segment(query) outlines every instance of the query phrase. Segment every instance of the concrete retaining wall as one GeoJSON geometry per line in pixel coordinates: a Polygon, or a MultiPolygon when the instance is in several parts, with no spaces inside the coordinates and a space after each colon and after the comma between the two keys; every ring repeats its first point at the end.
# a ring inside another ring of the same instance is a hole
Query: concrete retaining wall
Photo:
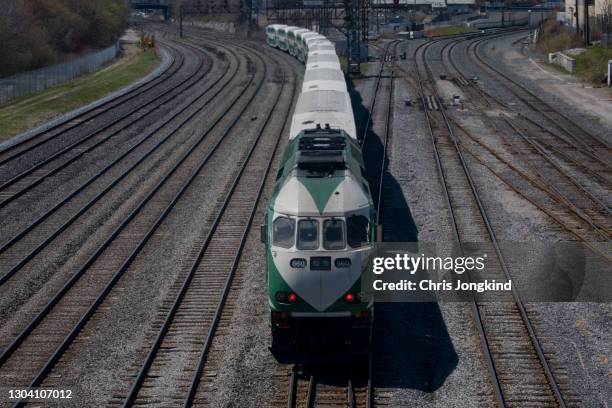
{"type": "Polygon", "coordinates": [[[549,53],[549,63],[557,65],[563,67],[567,71],[574,74],[576,67],[576,63],[574,59],[560,52],[556,52],[554,53],[549,53]]]}

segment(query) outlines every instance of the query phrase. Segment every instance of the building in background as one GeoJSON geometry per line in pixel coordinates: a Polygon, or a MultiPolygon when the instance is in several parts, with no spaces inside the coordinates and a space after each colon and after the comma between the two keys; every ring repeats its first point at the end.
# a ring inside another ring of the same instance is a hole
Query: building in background
{"type": "MultiPolygon", "coordinates": [[[[610,33],[612,30],[611,17],[612,19],[612,0],[589,0],[588,7],[590,38],[592,40],[602,40],[608,45],[610,33]]],[[[565,14],[563,19],[563,23],[574,29],[580,34],[584,35],[585,25],[585,0],[565,0],[565,14]]]]}

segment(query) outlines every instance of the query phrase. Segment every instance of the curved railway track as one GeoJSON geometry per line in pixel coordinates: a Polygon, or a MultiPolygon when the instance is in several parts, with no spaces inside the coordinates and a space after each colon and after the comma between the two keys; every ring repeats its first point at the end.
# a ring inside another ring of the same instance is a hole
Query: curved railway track
{"type": "Polygon", "coordinates": [[[19,272],[23,272],[24,268],[40,253],[109,193],[158,151],[167,147],[181,129],[219,97],[236,73],[237,65],[226,71],[221,77],[212,79],[208,84],[181,108],[149,130],[140,140],[96,173],[77,188],[69,193],[51,208],[44,212],[24,228],[20,230],[0,246],[0,262],[3,272],[0,278],[0,287],[19,272]],[[130,166],[119,173],[107,184],[100,183],[105,175],[112,172],[118,165],[125,164],[129,160],[133,160],[130,166]],[[149,143],[162,131],[169,128],[170,132],[164,136],[154,144],[149,143]],[[89,193],[90,200],[80,202],[85,191],[89,193]],[[178,118],[179,124],[175,123],[178,118]]]}
{"type": "MultiPolygon", "coordinates": [[[[542,126],[519,114],[518,121],[510,117],[504,117],[504,120],[510,124],[514,130],[519,135],[536,150],[539,157],[553,165],[566,178],[606,212],[606,216],[610,215],[611,211],[608,204],[582,184],[579,178],[565,170],[550,158],[550,153],[557,154],[559,159],[564,159],[563,166],[567,166],[577,173],[583,171],[582,177],[587,176],[598,180],[602,184],[595,187],[612,187],[612,166],[604,163],[584,163],[585,161],[592,162],[594,158],[590,149],[582,149],[567,140],[560,132],[556,132],[549,127],[542,126]],[[534,140],[524,136],[523,132],[528,133],[534,140]],[[525,120],[525,124],[517,123],[521,120],[525,120]]],[[[479,87],[468,86],[464,86],[467,91],[483,98],[474,100],[475,103],[481,101],[489,107],[502,108],[511,112],[512,108],[508,104],[492,95],[479,87]]],[[[443,49],[443,58],[446,57],[449,65],[456,73],[460,83],[469,84],[464,73],[458,66],[455,59],[451,57],[455,47],[462,42],[448,42],[443,49]]],[[[466,53],[474,53],[480,43],[485,40],[481,39],[468,44],[466,53]]],[[[610,147],[600,146],[605,156],[609,156],[611,152],[610,147]]],[[[564,115],[551,107],[547,107],[548,111],[556,111],[559,116],[564,115]]],[[[483,63],[482,57],[478,54],[478,62],[483,63]]],[[[539,104],[549,105],[537,98],[539,104]]],[[[510,80],[505,77],[501,77],[504,83],[510,80]]],[[[557,122],[558,125],[563,126],[563,122],[557,122]]],[[[599,138],[591,135],[590,137],[599,140],[599,138]]],[[[533,98],[536,96],[530,93],[533,98]]]]}
{"type": "Polygon", "coordinates": [[[591,157],[603,164],[612,165],[610,154],[610,150],[612,146],[608,140],[592,133],[581,126],[562,112],[538,96],[532,91],[509,76],[488,62],[483,57],[480,49],[487,40],[486,38],[473,43],[471,51],[476,60],[484,67],[491,72],[495,74],[498,81],[521,101],[549,121],[549,126],[557,129],[557,134],[563,134],[576,148],[580,148],[590,153],[591,157]]]}
{"type": "MultiPolygon", "coordinates": [[[[528,192],[529,188],[520,188],[520,183],[490,166],[482,156],[472,149],[467,152],[486,166],[514,191],[536,206],[577,239],[587,242],[594,241],[608,241],[612,236],[609,201],[612,185],[609,178],[612,173],[612,167],[599,162],[595,162],[584,155],[585,150],[571,143],[561,134],[527,119],[522,115],[515,117],[511,116],[512,109],[507,104],[481,89],[470,84],[465,75],[452,57],[453,50],[461,41],[446,43],[441,51],[443,62],[456,73],[457,84],[462,84],[461,89],[469,95],[469,102],[482,110],[497,110],[507,112],[497,117],[484,118],[499,134],[506,135],[508,150],[514,153],[514,157],[504,157],[503,152],[488,145],[455,122],[458,129],[481,148],[487,151],[508,169],[545,194],[563,208],[565,212],[551,211],[543,200],[528,192]],[[524,157],[524,165],[515,165],[511,163],[515,157],[524,157]],[[516,135],[524,144],[516,143],[516,135]]],[[[600,147],[599,152],[609,156],[610,149],[600,147]]],[[[480,43],[484,39],[479,39],[468,45],[467,50],[473,49],[472,43],[480,43]]],[[[608,255],[600,254],[608,259],[608,255]]],[[[599,253],[596,248],[591,248],[599,253]]]]}
{"type": "MultiPolygon", "coordinates": [[[[565,399],[519,294],[513,287],[509,303],[484,303],[476,296],[471,305],[496,401],[501,406],[521,406],[525,404],[536,404],[540,406],[566,406],[565,399]]],[[[421,100],[429,128],[441,183],[452,223],[454,239],[458,242],[489,242],[496,257],[489,265],[487,277],[503,281],[511,279],[511,275],[495,234],[490,216],[483,203],[459,144],[454,125],[447,115],[445,107],[436,89],[434,75],[426,52],[436,41],[420,45],[416,52],[415,67],[421,100]]]]}
{"type": "Polygon", "coordinates": [[[281,85],[249,151],[240,163],[240,167],[206,234],[196,241],[181,277],[173,288],[168,305],[160,311],[159,329],[150,346],[142,364],[122,405],[129,406],[155,402],[159,393],[175,400],[183,399],[183,406],[190,406],[194,401],[203,402],[207,395],[199,395],[200,383],[211,347],[253,218],[286,124],[294,95],[295,79],[288,81],[283,74],[281,85]],[[283,123],[278,132],[273,131],[269,125],[284,93],[291,98],[283,105],[287,107],[284,114],[283,123]],[[181,370],[180,378],[167,379],[166,361],[174,360],[178,354],[188,368],[181,370]],[[161,391],[169,384],[178,384],[165,392],[161,391]],[[285,93],[286,86],[290,81],[292,90],[285,93]]]}
{"type": "Polygon", "coordinates": [[[90,110],[86,110],[67,120],[40,131],[32,137],[20,141],[0,150],[0,169],[10,163],[13,168],[18,168],[15,163],[32,161],[30,157],[25,161],[26,155],[33,156],[37,154],[46,159],[47,152],[37,150],[50,149],[47,145],[56,144],[54,153],[68,145],[76,143],[83,137],[81,132],[88,130],[93,133],[97,130],[96,126],[120,121],[114,116],[125,111],[125,107],[135,103],[135,108],[131,112],[138,111],[140,101],[149,101],[165,92],[163,85],[171,82],[178,77],[182,77],[184,68],[186,68],[184,55],[175,48],[165,44],[162,46],[170,51],[172,62],[159,74],[124,94],[119,95],[90,110]],[[87,127],[90,123],[94,125],[92,130],[87,127]]]}
{"type": "MultiPolygon", "coordinates": [[[[167,88],[153,94],[149,100],[139,95],[145,102],[128,109],[102,126],[88,133],[72,143],[55,152],[5,181],[0,186],[0,210],[12,202],[78,160],[87,159],[86,155],[108,143],[114,141],[115,137],[125,134],[150,115],[154,114],[169,103],[183,95],[186,90],[195,85],[207,75],[212,67],[209,57],[197,52],[198,63],[185,77],[175,82],[169,83],[167,88]],[[207,69],[202,69],[207,61],[207,69]]],[[[172,48],[168,43],[166,47],[172,48]]]]}
{"type": "MultiPolygon", "coordinates": [[[[289,117],[297,87],[295,76],[288,78],[287,68],[274,72],[281,58],[268,60],[263,52],[228,40],[208,41],[232,59],[221,77],[212,79],[191,101],[86,181],[0,245],[0,261],[0,288],[18,277],[35,260],[110,192],[169,142],[188,123],[215,102],[223,105],[221,112],[208,119],[212,123],[181,151],[180,156],[80,267],[9,341],[0,341],[0,385],[31,387],[53,384],[59,380],[50,374],[67,355],[76,338],[87,333],[87,323],[108,301],[149,241],[192,185],[208,169],[207,165],[238,125],[244,112],[254,105],[266,82],[277,82],[273,105],[267,106],[254,138],[237,165],[226,196],[218,203],[208,222],[210,226],[195,243],[158,314],[153,333],[139,352],[131,383],[109,402],[113,405],[131,406],[145,403],[163,406],[171,403],[184,406],[212,404],[203,390],[213,342],[220,325],[245,242],[289,117]],[[226,93],[240,69],[246,71],[247,83],[236,84],[237,94],[226,93]],[[114,178],[105,179],[108,172],[129,159],[131,164],[114,178]],[[166,126],[171,132],[147,146],[146,141],[166,126]],[[168,364],[179,361],[188,369],[169,374],[168,364]],[[78,200],[91,186],[96,186],[82,203],[78,200]],[[282,125],[275,132],[273,123],[281,121],[282,125]],[[160,399],[160,389],[167,398],[160,399]]],[[[500,406],[563,406],[575,402],[568,391],[559,385],[519,294],[513,290],[509,304],[471,303],[495,396],[500,406]]],[[[489,217],[462,151],[478,156],[459,144],[458,131],[471,135],[448,115],[434,84],[434,75],[426,54],[434,42],[419,46],[415,60],[416,82],[428,124],[456,242],[489,241],[498,259],[490,275],[499,280],[511,278],[489,217]]],[[[372,406],[376,399],[374,376],[377,364],[370,352],[368,364],[354,369],[330,371],[324,367],[304,365],[279,365],[275,378],[281,393],[272,403],[276,406],[372,406]]],[[[384,208],[387,149],[392,133],[394,67],[385,76],[385,62],[392,62],[398,42],[386,49],[378,75],[362,144],[375,143],[367,136],[380,87],[386,77],[389,81],[380,145],[368,151],[380,165],[371,181],[376,185],[377,217],[385,237],[384,208]]],[[[97,146],[92,145],[79,152],[79,140],[0,186],[6,193],[1,208],[97,146]],[[64,152],[75,152],[58,170],[45,168],[64,152]]],[[[552,139],[533,141],[535,131],[530,127],[523,138],[533,154],[548,162],[547,177],[555,171],[601,210],[611,211],[579,178],[544,157],[545,148],[572,157],[566,145],[555,145],[552,139]]],[[[122,103],[121,97],[56,128],[12,149],[0,153],[0,164],[36,149],[60,134],[104,114],[122,103]]],[[[609,225],[583,203],[575,203],[564,189],[541,185],[542,173],[529,180],[593,227],[609,236],[609,225]]],[[[566,134],[562,140],[576,148],[584,148],[604,169],[609,166],[603,142],[584,131],[581,142],[566,134]]],[[[210,72],[200,70],[206,57],[202,57],[199,68],[173,88],[162,92],[166,99],[153,99],[131,111],[135,112],[147,105],[171,101],[210,72]]],[[[123,98],[130,101],[163,81],[146,83],[123,98]]],[[[597,172],[592,168],[573,159],[572,171],[597,172]]],[[[508,118],[508,125],[520,134],[523,124],[508,118]]],[[[485,142],[472,138],[474,143],[492,154],[485,142]]],[[[541,114],[556,119],[549,105],[541,114]]],[[[193,44],[185,46],[205,55],[205,51],[193,44]]],[[[525,103],[538,103],[532,93],[525,103]]],[[[444,49],[452,62],[452,47],[444,49]]],[[[509,169],[512,163],[499,159],[509,169]]],[[[611,182],[605,173],[601,182],[611,182]]],[[[462,82],[469,81],[457,70],[462,82]]],[[[486,97],[489,104],[498,103],[486,97]]]]}
{"type": "Polygon", "coordinates": [[[250,72],[248,82],[240,87],[242,91],[228,101],[229,105],[199,137],[196,143],[183,153],[180,159],[98,249],[5,349],[0,357],[0,372],[3,372],[2,382],[34,386],[42,383],[90,318],[97,310],[166,217],[239,120],[241,115],[259,93],[265,76],[265,63],[260,70],[250,72]],[[202,143],[215,128],[225,128],[217,140],[207,145],[202,143]],[[259,86],[250,87],[251,83],[258,82],[259,86]]]}
{"type": "Polygon", "coordinates": [[[181,55],[171,54],[171,63],[161,71],[152,77],[125,93],[116,96],[107,100],[102,104],[91,109],[88,109],[78,114],[66,121],[62,121],[45,129],[38,132],[30,138],[25,139],[4,147],[0,148],[0,166],[5,164],[43,144],[49,141],[60,134],[76,128],[84,123],[92,120],[130,100],[138,97],[156,87],[167,80],[181,69],[184,61],[181,55]]]}

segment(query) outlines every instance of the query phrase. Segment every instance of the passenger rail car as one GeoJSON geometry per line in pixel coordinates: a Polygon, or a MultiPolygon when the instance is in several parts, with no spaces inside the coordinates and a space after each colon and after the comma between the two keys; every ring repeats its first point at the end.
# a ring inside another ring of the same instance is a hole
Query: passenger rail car
{"type": "Polygon", "coordinates": [[[307,70],[304,75],[302,87],[302,92],[307,92],[317,90],[330,90],[343,92],[347,92],[347,88],[343,73],[339,70],[322,68],[320,69],[315,69],[307,70]]]}
{"type": "Polygon", "coordinates": [[[341,70],[340,62],[338,58],[335,54],[324,54],[322,55],[317,53],[309,54],[306,63],[306,70],[318,68],[327,68],[332,69],[341,70]]]}
{"type": "Polygon", "coordinates": [[[356,134],[355,121],[345,80],[333,43],[318,33],[294,27],[271,25],[266,29],[268,45],[282,50],[285,41],[289,53],[306,64],[302,88],[292,118],[288,146],[283,157],[261,231],[262,240],[266,245],[267,270],[273,349],[291,345],[312,344],[312,331],[318,328],[317,343],[333,339],[343,345],[365,345],[369,343],[373,306],[371,302],[361,297],[361,273],[375,239],[375,212],[367,180],[364,176],[364,165],[356,134]]]}
{"type": "Polygon", "coordinates": [[[349,92],[329,90],[314,90],[316,91],[302,92],[298,98],[291,123],[290,134],[291,139],[295,137],[302,131],[318,126],[329,126],[333,128],[344,130],[350,137],[356,140],[356,130],[349,92]]]}
{"type": "Polygon", "coordinates": [[[284,25],[278,24],[274,24],[266,27],[266,41],[269,46],[277,48],[279,47],[278,40],[278,30],[279,30],[288,26],[284,25]]]}

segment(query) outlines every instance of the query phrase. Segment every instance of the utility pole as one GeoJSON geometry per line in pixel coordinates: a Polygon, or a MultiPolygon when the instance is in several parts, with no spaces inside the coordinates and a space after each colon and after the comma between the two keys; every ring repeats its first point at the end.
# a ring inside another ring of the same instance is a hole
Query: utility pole
{"type": "Polygon", "coordinates": [[[350,75],[359,75],[360,71],[361,53],[361,48],[364,32],[367,28],[362,20],[364,16],[361,9],[364,5],[363,0],[344,0],[345,14],[345,20],[344,29],[347,40],[347,50],[348,70],[350,75]]]}
{"type": "Polygon", "coordinates": [[[584,38],[585,46],[589,46],[590,44],[590,37],[589,16],[589,0],[584,0],[584,38]]]}
{"type": "Polygon", "coordinates": [[[576,31],[576,35],[578,36],[580,35],[579,20],[579,12],[578,8],[579,4],[579,0],[575,0],[575,17],[576,31]]]}

